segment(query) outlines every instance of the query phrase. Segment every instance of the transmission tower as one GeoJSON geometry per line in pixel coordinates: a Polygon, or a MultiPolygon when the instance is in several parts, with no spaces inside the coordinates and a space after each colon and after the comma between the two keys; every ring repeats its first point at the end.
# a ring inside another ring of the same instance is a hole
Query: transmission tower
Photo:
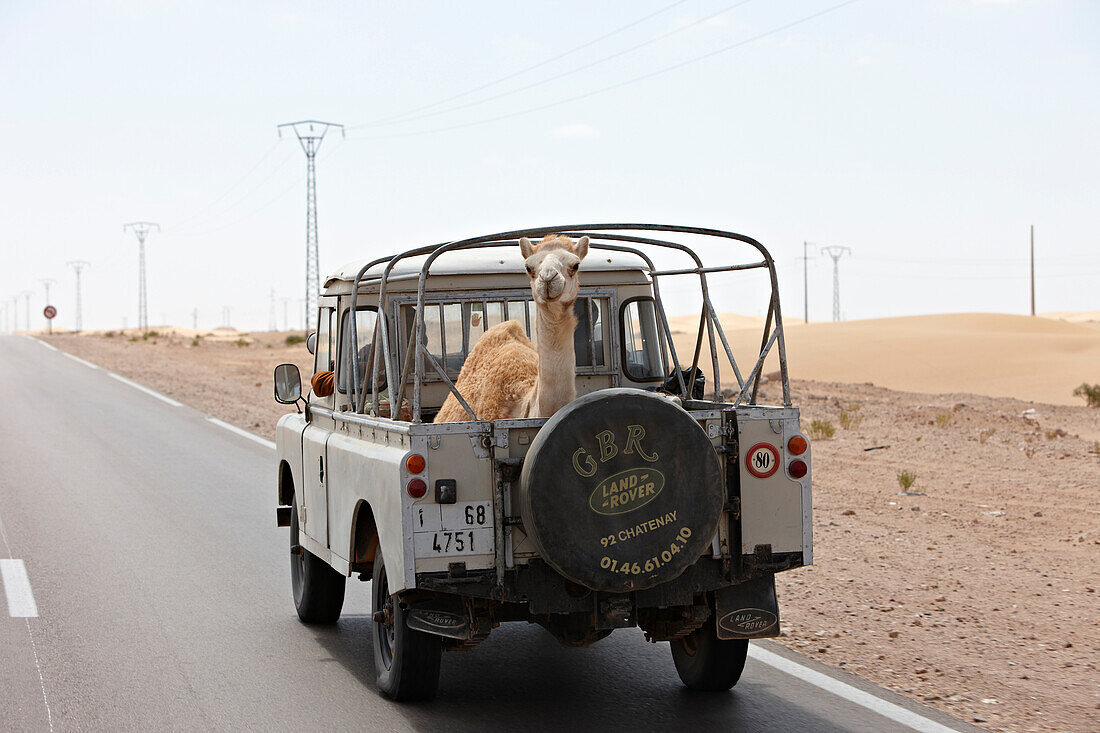
{"type": "Polygon", "coordinates": [[[223,327],[228,328],[230,327],[230,314],[231,310],[230,306],[223,306],[223,327]]]}
{"type": "MultiPolygon", "coordinates": [[[[52,284],[56,283],[56,280],[49,278],[44,278],[40,280],[45,290],[45,304],[50,306],[50,288],[52,284]]],[[[52,319],[47,319],[48,332],[52,334],[52,319]]]]}
{"type": "Polygon", "coordinates": [[[820,251],[828,255],[833,261],[833,316],[832,320],[836,322],[841,320],[840,309],[839,270],[838,264],[840,259],[846,254],[851,254],[850,247],[833,245],[820,248],[820,251]]]}
{"type": "Polygon", "coordinates": [[[343,136],[344,132],[343,125],[312,120],[305,120],[293,123],[285,123],[277,126],[281,138],[283,128],[292,128],[298,139],[307,159],[306,265],[306,289],[305,310],[307,323],[310,314],[316,310],[319,294],[319,265],[315,173],[315,160],[316,154],[329,128],[339,128],[343,136]]]}
{"type": "Polygon", "coordinates": [[[79,333],[82,329],[82,303],[81,276],[82,270],[86,267],[90,266],[90,262],[79,260],[77,261],[69,261],[67,264],[73,268],[76,276],[76,295],[75,318],[75,331],[79,333]]]}
{"type": "Polygon", "coordinates": [[[276,311],[276,297],[274,287],[270,291],[269,325],[268,330],[273,332],[278,330],[276,311]]]}
{"type": "Polygon", "coordinates": [[[123,232],[130,228],[135,234],[139,243],[139,301],[138,326],[144,334],[148,327],[147,306],[147,295],[145,265],[145,239],[148,233],[154,229],[160,230],[159,225],[151,222],[131,222],[123,226],[123,232]]]}
{"type": "Polygon", "coordinates": [[[27,290],[22,293],[25,299],[25,329],[28,333],[30,330],[30,299],[33,294],[32,291],[27,290]]]}
{"type": "Polygon", "coordinates": [[[12,316],[11,318],[10,331],[14,333],[18,328],[18,296],[12,296],[11,301],[12,305],[11,310],[12,316]]]}
{"type": "Polygon", "coordinates": [[[192,313],[193,319],[193,329],[197,331],[198,329],[198,309],[194,308],[192,313]]]}

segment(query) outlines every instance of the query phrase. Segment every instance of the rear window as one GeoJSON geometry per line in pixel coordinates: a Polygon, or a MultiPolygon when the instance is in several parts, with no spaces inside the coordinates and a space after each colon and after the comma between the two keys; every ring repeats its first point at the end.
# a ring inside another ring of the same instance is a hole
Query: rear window
{"type": "Polygon", "coordinates": [[[651,297],[639,297],[626,300],[621,307],[621,335],[623,370],[626,376],[633,381],[645,382],[663,378],[665,371],[657,323],[655,303],[651,297]]]}

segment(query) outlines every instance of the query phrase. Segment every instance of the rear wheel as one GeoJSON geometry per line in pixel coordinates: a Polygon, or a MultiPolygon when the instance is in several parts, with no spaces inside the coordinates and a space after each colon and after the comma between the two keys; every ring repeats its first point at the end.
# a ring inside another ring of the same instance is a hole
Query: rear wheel
{"type": "Polygon", "coordinates": [[[689,689],[703,691],[726,691],[736,685],[742,673],[746,659],[748,646],[748,639],[721,640],[717,636],[715,623],[713,617],[690,635],[671,641],[672,655],[677,672],[682,681],[689,689]]]}
{"type": "Polygon", "coordinates": [[[300,545],[300,533],[296,497],[293,502],[290,531],[292,593],[296,609],[301,621],[308,624],[334,624],[339,618],[345,594],[346,578],[326,563],[300,545]]]}
{"type": "Polygon", "coordinates": [[[438,687],[442,649],[441,637],[410,629],[406,624],[405,613],[396,597],[390,594],[381,549],[376,552],[372,581],[372,591],[374,619],[374,657],[378,689],[389,698],[398,701],[428,700],[435,697],[438,687]]]}

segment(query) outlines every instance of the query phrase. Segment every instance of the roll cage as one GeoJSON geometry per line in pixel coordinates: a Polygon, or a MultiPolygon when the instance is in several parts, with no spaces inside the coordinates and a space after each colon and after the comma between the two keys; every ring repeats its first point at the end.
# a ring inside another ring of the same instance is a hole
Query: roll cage
{"type": "Polygon", "coordinates": [[[430,267],[441,256],[451,251],[518,246],[519,238],[559,234],[575,238],[588,235],[590,249],[624,252],[640,257],[646,264],[657,309],[661,349],[670,355],[674,375],[683,396],[689,394],[685,384],[695,384],[704,332],[708,338],[712,362],[714,401],[721,401],[721,386],[716,334],[733,369],[739,391],[732,405],[755,404],[765,359],[774,345],[778,351],[784,406],[792,406],[775,262],[764,246],[750,237],[722,230],[672,225],[614,223],[552,226],[509,231],[419,247],[368,262],[355,274],[350,310],[352,348],[346,351],[351,362],[350,398],[358,413],[365,412],[368,394],[360,380],[357,320],[361,284],[378,282],[377,308],[379,313],[372,342],[383,347],[370,349],[370,415],[378,417],[379,369],[384,369],[390,393],[391,415],[399,412],[411,375],[412,381],[411,409],[414,423],[422,422],[421,389],[427,363],[437,372],[473,421],[478,419],[445,370],[425,345],[424,305],[430,267]],[[706,276],[711,273],[757,269],[767,268],[771,289],[759,355],[747,377],[743,377],[712,303],[706,276]],[[697,274],[703,301],[693,358],[686,383],[660,294],[659,278],[697,274]],[[392,271],[399,261],[426,255],[418,276],[415,325],[411,332],[400,371],[390,347],[390,337],[384,305],[392,271]],[[667,235],[692,235],[743,243],[757,249],[763,260],[746,264],[706,266],[692,248],[680,242],[639,235],[643,232],[667,235]],[[684,253],[695,263],[695,267],[659,270],[640,246],[670,249],[684,253]],[[368,270],[385,264],[381,273],[368,275],[368,270]]]}

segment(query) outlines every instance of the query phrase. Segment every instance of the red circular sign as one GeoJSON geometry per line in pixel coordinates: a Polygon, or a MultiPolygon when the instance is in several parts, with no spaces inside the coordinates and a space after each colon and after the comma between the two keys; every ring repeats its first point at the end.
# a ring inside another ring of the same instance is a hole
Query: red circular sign
{"type": "Polygon", "coordinates": [[[746,467],[753,476],[760,478],[767,478],[775,473],[779,465],[779,457],[776,448],[768,443],[762,442],[753,446],[747,453],[745,457],[746,467]]]}
{"type": "Polygon", "coordinates": [[[57,312],[56,308],[51,305],[47,305],[43,311],[43,315],[48,319],[52,319],[56,316],[57,312]]]}

